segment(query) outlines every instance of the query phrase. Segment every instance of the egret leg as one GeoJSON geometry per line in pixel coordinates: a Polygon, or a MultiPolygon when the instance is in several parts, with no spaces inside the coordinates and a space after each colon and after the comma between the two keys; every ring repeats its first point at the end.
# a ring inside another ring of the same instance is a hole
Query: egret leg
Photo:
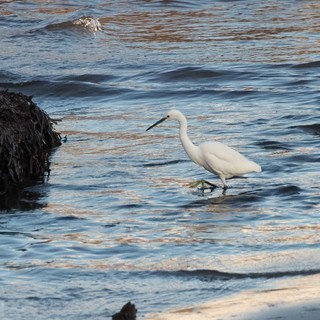
{"type": "Polygon", "coordinates": [[[228,188],[228,186],[226,182],[225,177],[221,176],[219,176],[223,184],[223,191],[225,192],[228,188]]]}
{"type": "Polygon", "coordinates": [[[203,180],[205,184],[208,184],[211,188],[215,188],[218,186],[206,180],[203,180]]]}

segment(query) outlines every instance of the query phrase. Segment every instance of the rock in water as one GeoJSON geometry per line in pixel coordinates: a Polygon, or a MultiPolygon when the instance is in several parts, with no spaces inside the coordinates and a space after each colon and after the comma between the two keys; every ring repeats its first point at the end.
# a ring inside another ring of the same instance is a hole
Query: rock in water
{"type": "Polygon", "coordinates": [[[129,302],[123,306],[119,313],[117,313],[112,316],[112,320],[136,320],[136,316],[137,310],[135,306],[135,305],[130,302],[129,302]]]}
{"type": "Polygon", "coordinates": [[[53,124],[56,122],[50,118],[47,113],[38,107],[32,100],[32,98],[19,93],[4,91],[0,91],[0,195],[1,195],[17,190],[43,177],[46,172],[49,172],[49,156],[51,149],[61,144],[60,134],[54,131],[53,124]]]}

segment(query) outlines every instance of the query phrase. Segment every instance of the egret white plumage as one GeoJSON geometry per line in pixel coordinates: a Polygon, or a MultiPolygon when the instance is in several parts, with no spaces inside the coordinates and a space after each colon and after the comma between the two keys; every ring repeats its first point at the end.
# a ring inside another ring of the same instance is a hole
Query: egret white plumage
{"type": "Polygon", "coordinates": [[[189,157],[193,162],[219,177],[222,181],[224,191],[228,188],[226,181],[226,179],[243,175],[250,172],[261,172],[261,166],[250,160],[235,150],[219,142],[211,141],[202,143],[198,146],[194,145],[188,136],[187,131],[187,119],[179,110],[171,110],[162,118],[147,129],[147,131],[166,120],[178,120],[180,127],[179,132],[180,140],[185,151],[189,157]]]}

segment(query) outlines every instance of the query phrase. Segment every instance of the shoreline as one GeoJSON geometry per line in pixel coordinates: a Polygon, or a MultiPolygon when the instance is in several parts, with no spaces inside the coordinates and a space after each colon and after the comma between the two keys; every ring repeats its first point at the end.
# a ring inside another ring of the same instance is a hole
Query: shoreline
{"type": "Polygon", "coordinates": [[[316,274],[292,279],[292,278],[276,281],[267,288],[245,291],[209,302],[193,306],[170,311],[159,314],[153,314],[145,316],[147,320],[229,320],[273,320],[277,319],[286,320],[320,320],[320,275],[316,274]]]}

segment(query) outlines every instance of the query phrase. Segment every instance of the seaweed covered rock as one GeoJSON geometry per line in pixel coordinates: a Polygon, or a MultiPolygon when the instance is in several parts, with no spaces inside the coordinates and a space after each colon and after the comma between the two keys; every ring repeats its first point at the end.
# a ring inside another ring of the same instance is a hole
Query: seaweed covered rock
{"type": "Polygon", "coordinates": [[[0,194],[4,194],[18,189],[44,176],[45,172],[49,172],[49,159],[50,150],[55,147],[61,144],[61,139],[59,133],[55,132],[53,128],[54,121],[49,117],[47,113],[38,107],[32,100],[32,98],[19,93],[4,91],[0,91],[0,194]]]}

